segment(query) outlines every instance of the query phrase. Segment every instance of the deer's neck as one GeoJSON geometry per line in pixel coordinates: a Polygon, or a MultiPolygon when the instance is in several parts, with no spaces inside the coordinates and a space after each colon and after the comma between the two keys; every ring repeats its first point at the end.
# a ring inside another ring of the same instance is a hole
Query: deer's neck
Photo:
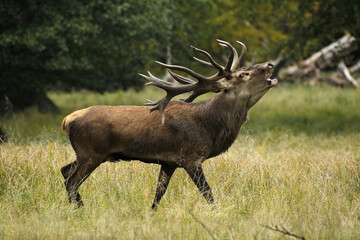
{"type": "Polygon", "coordinates": [[[247,115],[246,103],[242,103],[236,96],[232,96],[223,92],[221,92],[213,97],[213,98],[205,102],[202,107],[202,111],[199,111],[199,119],[211,138],[213,147],[210,157],[215,156],[225,151],[232,145],[236,138],[239,132],[241,125],[246,121],[247,115]]]}

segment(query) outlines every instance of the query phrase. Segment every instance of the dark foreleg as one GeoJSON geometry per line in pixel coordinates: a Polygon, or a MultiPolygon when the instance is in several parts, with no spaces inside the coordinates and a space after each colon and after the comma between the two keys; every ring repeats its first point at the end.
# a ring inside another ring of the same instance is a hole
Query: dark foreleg
{"type": "Polygon", "coordinates": [[[165,193],[167,189],[169,182],[176,168],[177,167],[174,167],[162,165],[160,171],[158,181],[155,198],[152,207],[152,209],[156,209],[161,199],[165,193]]]}
{"type": "Polygon", "coordinates": [[[186,168],[185,169],[190,176],[191,178],[202,194],[207,201],[208,203],[213,204],[214,202],[214,200],[211,189],[205,178],[203,170],[201,166],[198,167],[186,168]]]}

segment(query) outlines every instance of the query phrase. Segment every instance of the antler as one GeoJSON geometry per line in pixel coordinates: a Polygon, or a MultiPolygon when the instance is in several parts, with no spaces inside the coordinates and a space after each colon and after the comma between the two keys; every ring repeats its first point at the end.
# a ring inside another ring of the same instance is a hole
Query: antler
{"type": "Polygon", "coordinates": [[[233,71],[238,68],[238,67],[245,56],[247,49],[245,44],[240,41],[235,41],[238,43],[242,46],[242,51],[240,57],[234,61],[232,67],[231,66],[231,71],[233,71]]]}
{"type": "Polygon", "coordinates": [[[158,87],[166,91],[167,95],[162,99],[158,101],[155,101],[147,100],[148,102],[144,105],[151,106],[156,106],[152,108],[151,107],[150,112],[157,110],[159,110],[162,116],[162,124],[165,121],[164,110],[167,105],[172,98],[180,94],[184,93],[189,92],[195,89],[196,83],[196,82],[176,74],[169,71],[172,76],[178,81],[181,83],[186,83],[183,85],[176,85],[176,84],[165,81],[154,76],[148,71],[148,76],[139,73],[139,75],[145,78],[150,82],[145,84],[146,85],[153,85],[158,87]]]}
{"type": "MultiPolygon", "coordinates": [[[[228,61],[225,68],[220,65],[220,69],[219,68],[214,66],[215,65],[211,63],[194,57],[194,59],[208,66],[217,68],[218,69],[223,71],[235,71],[238,67],[243,59],[246,53],[247,48],[246,48],[245,44],[240,41],[235,41],[238,43],[242,46],[242,51],[239,58],[238,54],[235,48],[229,43],[225,41],[218,39],[216,39],[219,43],[220,46],[224,46],[229,48],[229,54],[228,61]]],[[[208,54],[206,51],[202,50],[204,53],[208,54]]]]}
{"type": "Polygon", "coordinates": [[[220,45],[229,48],[229,54],[227,63],[225,67],[222,66],[215,61],[209,53],[204,50],[191,46],[192,49],[207,56],[209,62],[194,57],[195,60],[201,63],[214,68],[218,70],[218,73],[210,77],[206,77],[188,68],[182,66],[166,64],[156,61],[155,62],[169,69],[181,71],[186,73],[198,80],[197,82],[193,81],[193,80],[177,74],[169,70],[170,75],[180,84],[167,82],[154,76],[148,71],[148,76],[141,74],[139,74],[150,82],[145,85],[151,85],[156,86],[166,91],[166,96],[158,101],[149,101],[144,105],[152,106],[156,106],[150,109],[150,112],[157,110],[159,110],[162,116],[162,123],[164,124],[165,119],[164,112],[165,108],[172,98],[183,93],[192,92],[192,93],[188,98],[183,101],[187,102],[191,102],[196,98],[201,95],[208,92],[220,92],[225,87],[218,80],[225,78],[229,79],[232,73],[239,65],[246,52],[246,48],[244,44],[238,41],[243,47],[240,57],[238,57],[238,54],[235,48],[229,43],[225,41],[217,39],[220,45]]]}

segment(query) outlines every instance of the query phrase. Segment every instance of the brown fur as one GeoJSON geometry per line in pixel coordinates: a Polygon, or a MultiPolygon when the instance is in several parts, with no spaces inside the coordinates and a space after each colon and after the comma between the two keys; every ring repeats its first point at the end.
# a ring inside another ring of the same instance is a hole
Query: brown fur
{"type": "Polygon", "coordinates": [[[83,109],[76,111],[69,115],[64,118],[62,124],[62,130],[67,133],[68,133],[69,125],[70,123],[78,118],[81,118],[88,110],[88,108],[84,109],[83,109]]]}

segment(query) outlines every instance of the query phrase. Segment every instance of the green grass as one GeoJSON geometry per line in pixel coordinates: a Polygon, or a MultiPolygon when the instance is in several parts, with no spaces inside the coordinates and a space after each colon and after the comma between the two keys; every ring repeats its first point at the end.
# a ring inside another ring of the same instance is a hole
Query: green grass
{"type": "Polygon", "coordinates": [[[74,110],[96,104],[130,104],[141,105],[147,98],[157,99],[160,92],[150,89],[141,91],[117,92],[103,95],[86,92],[66,94],[53,92],[49,94],[61,110],[61,115],[38,114],[33,108],[1,120],[1,125],[10,136],[10,142],[0,145],[0,239],[212,239],[295,239],[270,230],[262,226],[283,226],[290,232],[308,239],[360,239],[360,95],[358,90],[327,87],[310,87],[293,85],[272,89],[250,112],[249,121],[244,125],[236,142],[225,154],[209,160],[204,165],[204,171],[212,188],[217,205],[215,209],[207,205],[190,179],[183,170],[178,169],[171,181],[168,191],[161,202],[157,212],[151,212],[150,207],[154,196],[159,166],[136,162],[106,163],[101,165],[79,189],[86,207],[79,209],[68,204],[60,168],[76,158],[65,135],[59,130],[63,116],[74,110]]]}

